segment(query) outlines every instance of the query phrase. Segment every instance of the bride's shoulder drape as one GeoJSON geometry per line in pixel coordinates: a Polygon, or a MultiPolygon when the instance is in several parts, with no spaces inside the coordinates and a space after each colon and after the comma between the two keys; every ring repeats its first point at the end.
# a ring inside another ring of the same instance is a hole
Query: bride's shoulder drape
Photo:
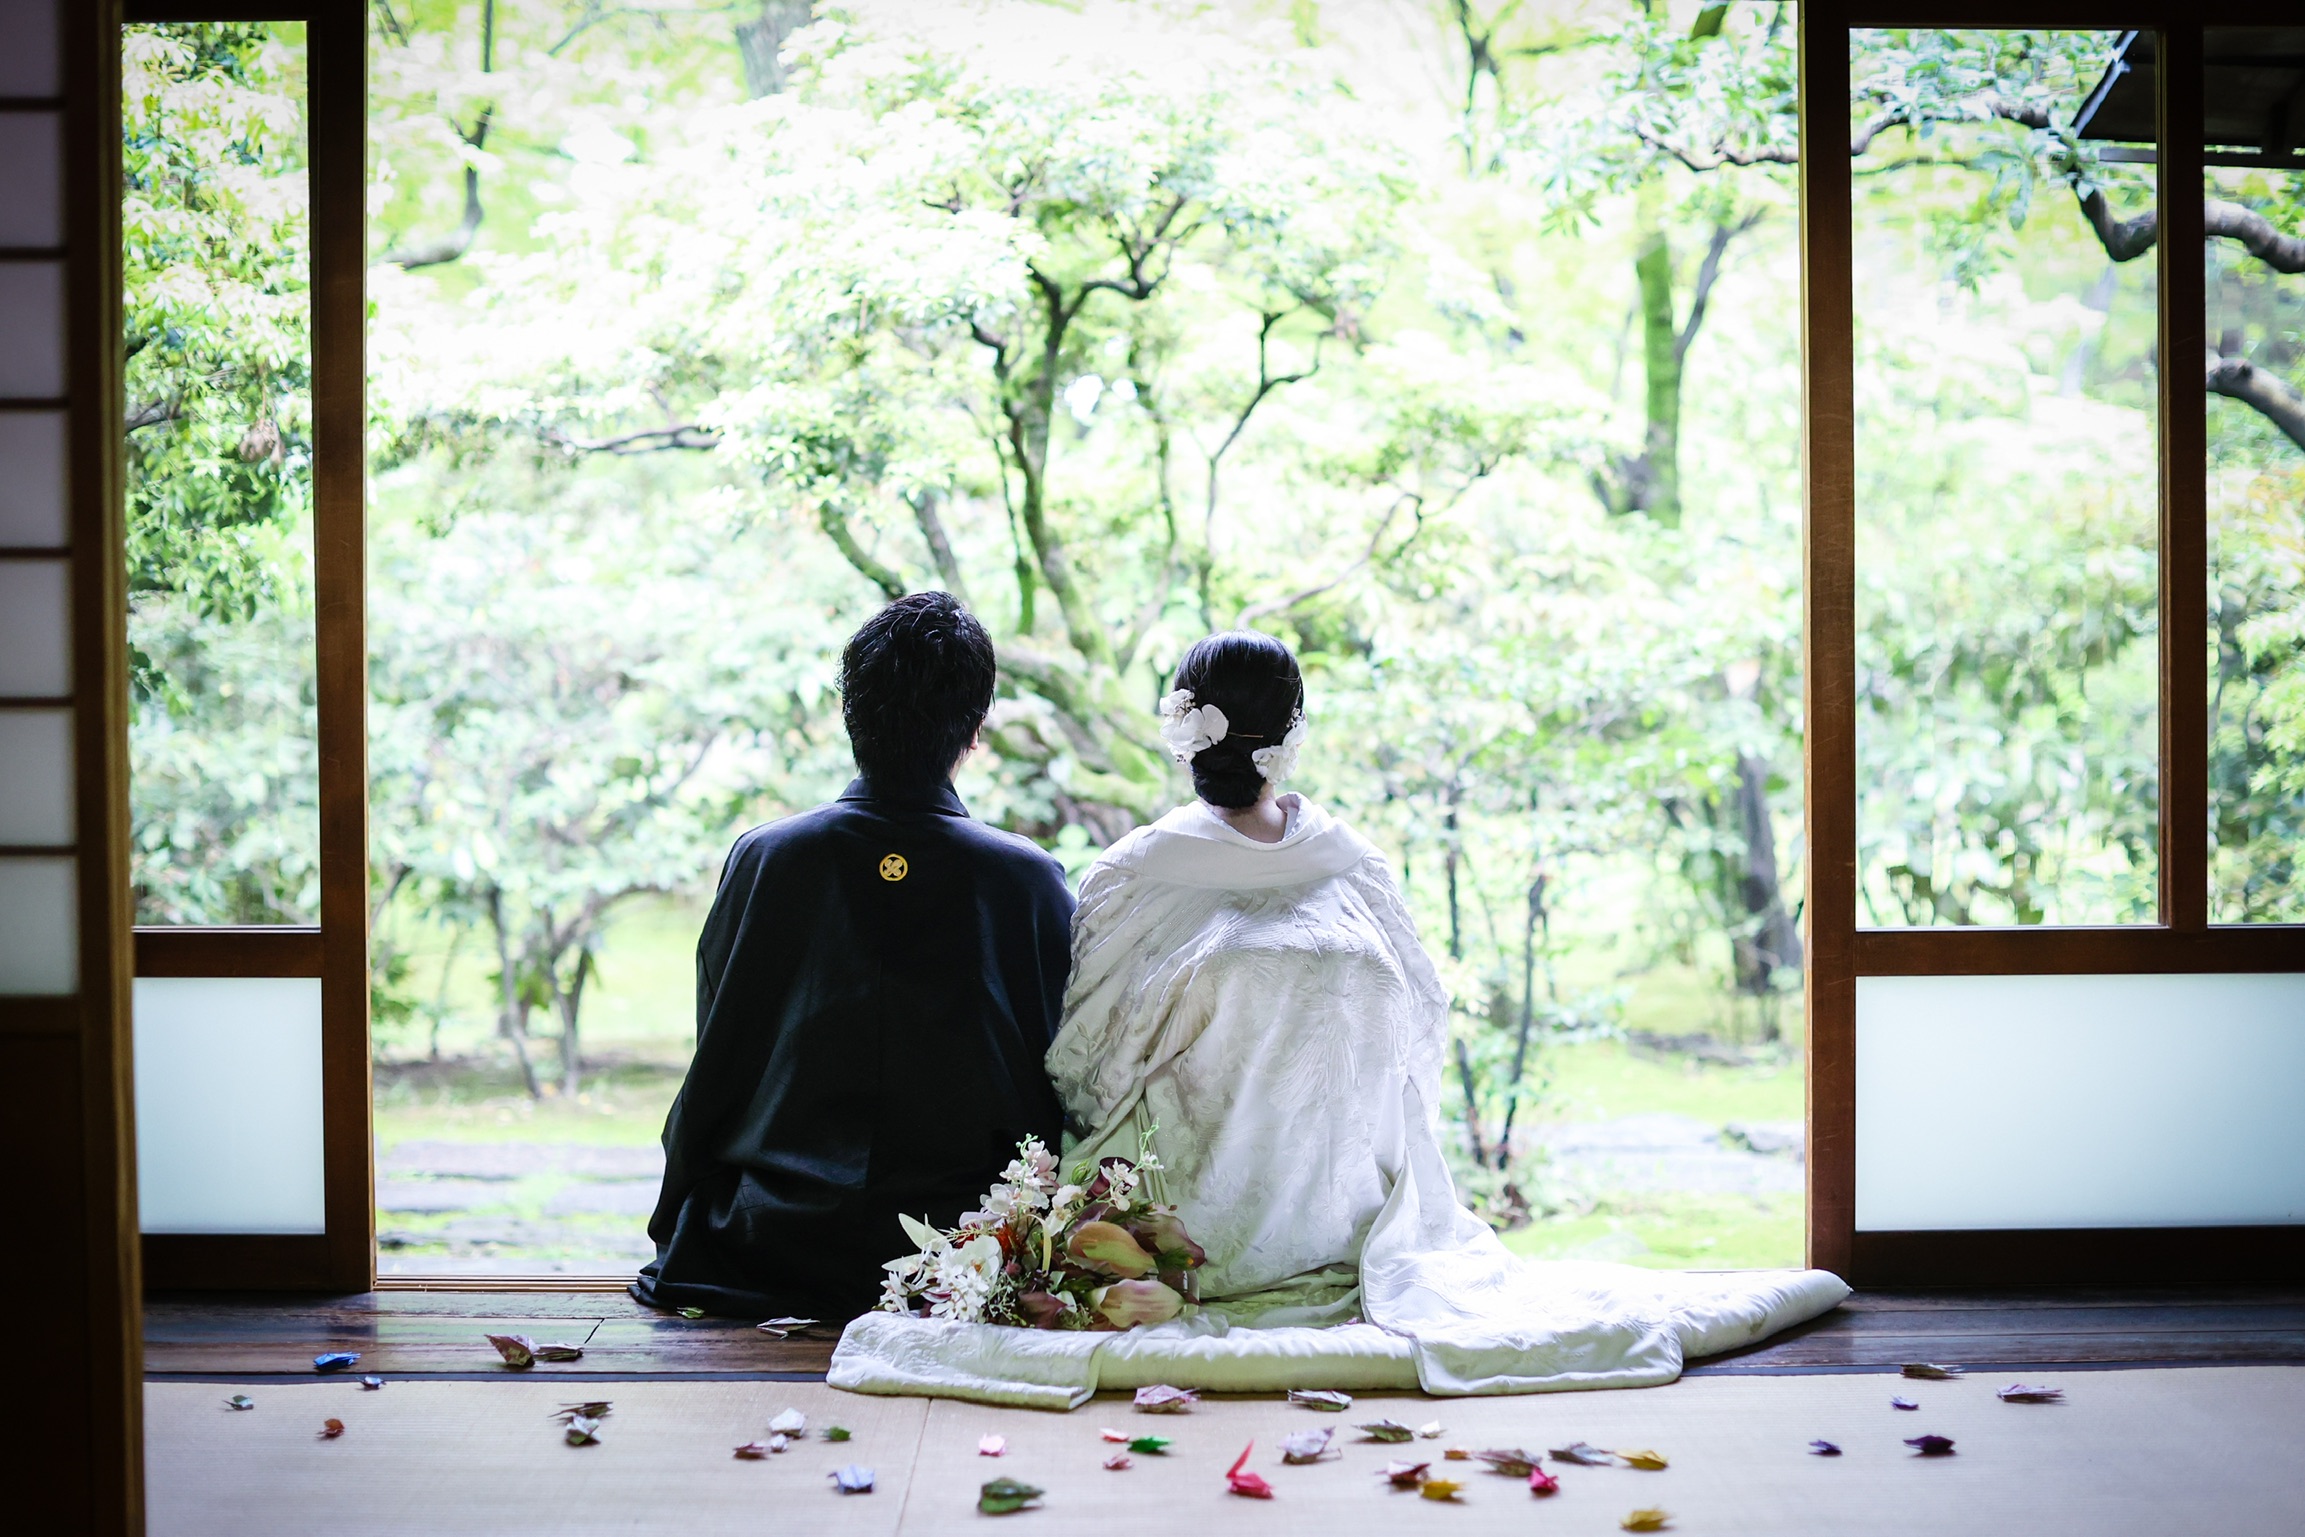
{"type": "Polygon", "coordinates": [[[1251,845],[1193,806],[1133,832],[1104,853],[1083,879],[1074,925],[1073,966],[1063,1025],[1047,1057],[1048,1070],[1076,1128],[1100,1128],[1122,1112],[1147,1076],[1192,1044],[1207,1023],[1210,991],[1192,986],[1205,965],[1222,957],[1226,911],[1244,903],[1287,902],[1375,934],[1397,979],[1400,1027],[1410,1037],[1408,1059],[1430,1058],[1437,1072],[1439,1035],[1445,1025],[1446,998],[1385,859],[1348,827],[1308,806],[1301,815],[1302,833],[1278,845],[1251,845]]]}

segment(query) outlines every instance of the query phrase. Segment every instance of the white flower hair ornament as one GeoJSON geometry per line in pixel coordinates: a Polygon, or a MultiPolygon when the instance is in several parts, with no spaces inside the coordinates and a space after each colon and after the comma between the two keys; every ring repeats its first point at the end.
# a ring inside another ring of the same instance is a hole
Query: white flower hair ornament
{"type": "Polygon", "coordinates": [[[1159,733],[1177,763],[1186,765],[1199,752],[1224,740],[1228,734],[1229,724],[1222,710],[1214,705],[1196,705],[1193,692],[1179,688],[1164,696],[1158,703],[1159,733]]]}
{"type": "Polygon", "coordinates": [[[1253,750],[1251,760],[1267,782],[1277,786],[1286,781],[1294,771],[1301,746],[1309,732],[1306,718],[1300,709],[1293,717],[1287,732],[1278,744],[1253,750]]]}

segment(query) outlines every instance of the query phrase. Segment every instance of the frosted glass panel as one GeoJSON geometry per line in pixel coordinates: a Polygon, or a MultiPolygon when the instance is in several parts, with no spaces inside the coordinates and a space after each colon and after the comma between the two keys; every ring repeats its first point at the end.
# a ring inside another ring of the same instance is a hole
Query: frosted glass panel
{"type": "Polygon", "coordinates": [[[64,845],[73,841],[70,718],[69,710],[0,710],[0,845],[64,845]]]}
{"type": "Polygon", "coordinates": [[[1856,1225],[1859,1230],[2216,1225],[2305,1221],[2305,974],[1859,978],[1856,987],[1856,1225]]]}
{"type": "Polygon", "coordinates": [[[64,857],[0,857],[0,994],[63,995],[77,991],[76,875],[72,859],[64,857]]]}
{"type": "Polygon", "coordinates": [[[62,697],[70,693],[67,609],[67,564],[59,560],[0,560],[0,697],[62,697]]]}
{"type": "Polygon", "coordinates": [[[0,0],[0,97],[40,97],[60,94],[55,0],[0,0]]]}
{"type": "Polygon", "coordinates": [[[51,399],[63,396],[63,266],[57,262],[0,262],[0,397],[51,399]]]}
{"type": "Polygon", "coordinates": [[[138,978],[134,985],[135,1088],[142,1229],[151,1233],[321,1233],[325,1228],[320,980],[312,978],[138,978]]]}
{"type": "Polygon", "coordinates": [[[53,247],[62,245],[59,114],[52,113],[0,113],[0,246],[53,247]]]}
{"type": "Polygon", "coordinates": [[[0,539],[0,548],[58,548],[66,543],[65,420],[60,412],[0,412],[0,539]]]}

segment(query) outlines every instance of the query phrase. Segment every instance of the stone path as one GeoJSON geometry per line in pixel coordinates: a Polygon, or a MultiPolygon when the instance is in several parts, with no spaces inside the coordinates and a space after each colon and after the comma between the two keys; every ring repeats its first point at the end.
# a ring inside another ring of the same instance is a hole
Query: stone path
{"type": "Polygon", "coordinates": [[[644,1227],[660,1193],[663,1160],[660,1148],[563,1143],[411,1141],[396,1145],[378,1159],[381,1267],[386,1274],[468,1273],[625,1274],[655,1254],[644,1227]],[[421,1228],[391,1225],[394,1217],[449,1218],[421,1228]],[[403,1254],[403,1249],[444,1247],[447,1253],[403,1254]]]}
{"type": "Polygon", "coordinates": [[[1798,1192],[1804,1187],[1802,1122],[1731,1123],[1727,1129],[1679,1114],[1655,1113],[1549,1127],[1536,1140],[1550,1155],[1553,1171],[1564,1180],[1586,1190],[1758,1194],[1798,1192]]]}
{"type": "MultiPolygon", "coordinates": [[[[643,1229],[659,1195],[663,1159],[659,1148],[558,1143],[414,1141],[396,1145],[379,1160],[378,1207],[387,1224],[380,1233],[387,1272],[623,1272],[654,1254],[643,1229]],[[392,1227],[395,1217],[449,1219],[420,1229],[392,1227]],[[398,1249],[446,1245],[447,1254],[397,1256],[398,1249]]],[[[1548,1127],[1535,1140],[1548,1152],[1555,1177],[1581,1192],[1629,1191],[1756,1195],[1799,1192],[1803,1184],[1803,1127],[1798,1121],[1715,1125],[1679,1114],[1659,1113],[1548,1127]]]]}

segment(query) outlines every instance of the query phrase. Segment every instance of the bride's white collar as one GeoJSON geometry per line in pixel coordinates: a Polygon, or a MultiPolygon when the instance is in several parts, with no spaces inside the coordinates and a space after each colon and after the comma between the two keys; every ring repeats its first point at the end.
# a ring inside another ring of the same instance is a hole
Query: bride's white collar
{"type": "Polygon", "coordinates": [[[1150,826],[1137,829],[1110,848],[1099,861],[1142,877],[1204,888],[1245,889],[1291,885],[1342,874],[1374,851],[1358,834],[1301,795],[1287,795],[1289,823],[1280,842],[1264,843],[1244,835],[1197,800],[1175,809],[1150,826]]]}
{"type": "Polygon", "coordinates": [[[1190,807],[1198,809],[1209,819],[1239,837],[1259,847],[1277,847],[1296,835],[1303,824],[1301,813],[1307,804],[1301,794],[1285,792],[1273,798],[1273,804],[1283,815],[1282,837],[1272,840],[1255,838],[1244,832],[1219,808],[1203,801],[1190,802],[1190,807]]]}

